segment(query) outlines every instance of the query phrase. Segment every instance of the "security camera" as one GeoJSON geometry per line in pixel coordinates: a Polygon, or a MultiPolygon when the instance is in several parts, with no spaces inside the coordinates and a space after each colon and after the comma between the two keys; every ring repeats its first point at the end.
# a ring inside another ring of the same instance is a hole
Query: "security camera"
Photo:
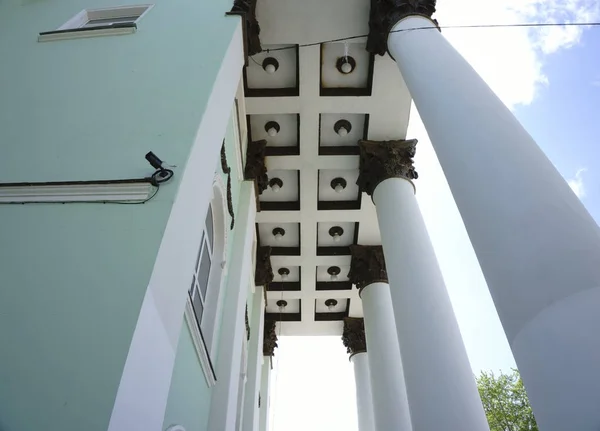
{"type": "Polygon", "coordinates": [[[173,171],[164,167],[164,162],[159,158],[151,151],[145,155],[145,159],[150,163],[150,165],[156,169],[156,172],[151,176],[152,184],[156,186],[169,180],[174,175],[173,171]]]}

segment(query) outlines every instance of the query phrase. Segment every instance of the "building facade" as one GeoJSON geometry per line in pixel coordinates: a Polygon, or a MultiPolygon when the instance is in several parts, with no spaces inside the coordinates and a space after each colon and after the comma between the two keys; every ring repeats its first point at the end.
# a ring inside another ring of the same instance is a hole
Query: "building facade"
{"type": "Polygon", "coordinates": [[[515,118],[440,33],[433,0],[313,0],[157,1],[152,4],[34,0],[0,0],[0,140],[4,152],[0,162],[0,431],[73,430],[268,431],[270,365],[280,335],[342,335],[355,368],[360,430],[475,431],[488,429],[456,320],[415,197],[418,176],[413,164],[418,142],[405,136],[412,102],[416,104],[446,175],[490,289],[542,430],[597,430],[600,419],[594,396],[600,386],[600,342],[595,333],[600,324],[600,230],[562,178],[515,118]],[[565,402],[564,394],[588,395],[575,402],[565,402]]]}

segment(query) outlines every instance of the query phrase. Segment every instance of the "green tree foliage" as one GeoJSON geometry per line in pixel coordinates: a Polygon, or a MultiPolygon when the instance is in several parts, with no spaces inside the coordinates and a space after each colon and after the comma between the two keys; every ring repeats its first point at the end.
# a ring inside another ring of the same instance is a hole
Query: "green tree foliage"
{"type": "Polygon", "coordinates": [[[491,373],[482,372],[477,379],[477,383],[480,395],[483,405],[490,427],[490,431],[538,431],[538,427],[535,420],[523,383],[517,370],[513,370],[511,374],[505,374],[495,375],[491,373]]]}

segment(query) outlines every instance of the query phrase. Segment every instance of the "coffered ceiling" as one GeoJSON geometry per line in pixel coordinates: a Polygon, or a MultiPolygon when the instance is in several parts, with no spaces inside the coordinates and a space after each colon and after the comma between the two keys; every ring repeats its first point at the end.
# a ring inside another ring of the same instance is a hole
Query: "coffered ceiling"
{"type": "Polygon", "coordinates": [[[349,283],[347,276],[350,266],[349,244],[380,245],[375,209],[369,197],[360,194],[356,183],[359,161],[357,140],[365,138],[377,140],[405,139],[411,99],[395,63],[388,57],[373,57],[364,49],[365,39],[355,39],[349,42],[316,43],[328,40],[367,34],[370,0],[258,0],[257,17],[260,24],[263,52],[250,58],[244,74],[245,107],[249,140],[267,140],[266,162],[271,186],[260,195],[260,212],[256,215],[258,244],[273,246],[271,260],[275,277],[268,290],[267,316],[280,321],[281,335],[341,335],[344,316],[362,317],[362,309],[357,289],[349,283]],[[318,43],[309,47],[298,45],[318,43]]]}

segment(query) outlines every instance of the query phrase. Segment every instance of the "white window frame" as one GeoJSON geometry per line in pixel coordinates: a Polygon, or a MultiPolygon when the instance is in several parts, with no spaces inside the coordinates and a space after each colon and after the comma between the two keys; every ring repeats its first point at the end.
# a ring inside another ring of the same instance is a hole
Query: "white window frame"
{"type": "Polygon", "coordinates": [[[53,32],[41,33],[38,38],[39,42],[101,36],[110,36],[136,33],[136,26],[126,27],[102,28],[84,27],[89,21],[103,19],[118,19],[128,17],[137,16],[132,22],[137,24],[154,5],[152,4],[137,5],[125,6],[97,9],[84,9],[58,28],[53,32]]]}
{"type": "MultiPolygon", "coordinates": [[[[216,384],[216,377],[211,356],[216,350],[216,335],[217,320],[220,313],[223,288],[226,271],[226,264],[225,259],[228,234],[228,218],[226,195],[226,188],[221,178],[217,173],[213,186],[213,195],[211,199],[213,226],[213,241],[211,267],[206,295],[203,302],[204,307],[201,322],[197,321],[189,291],[186,299],[185,318],[187,325],[192,337],[196,352],[209,388],[216,384]]],[[[201,258],[200,254],[205,242],[206,216],[203,222],[202,238],[199,245],[196,259],[201,258]]],[[[197,275],[197,268],[195,259],[190,284],[197,275]]]]}

